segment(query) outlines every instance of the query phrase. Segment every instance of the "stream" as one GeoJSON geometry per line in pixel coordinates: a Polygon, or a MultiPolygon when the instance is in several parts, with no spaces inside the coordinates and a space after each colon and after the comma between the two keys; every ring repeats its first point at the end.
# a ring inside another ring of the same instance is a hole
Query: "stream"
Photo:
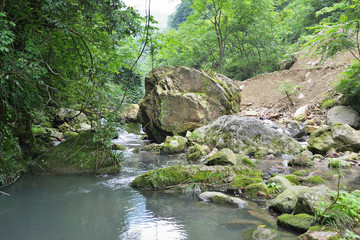
{"type": "Polygon", "coordinates": [[[211,240],[253,239],[252,234],[260,224],[278,231],[278,239],[285,240],[296,239],[296,235],[277,226],[276,220],[267,210],[253,202],[249,202],[247,208],[241,209],[199,201],[196,195],[192,193],[179,193],[145,192],[133,189],[128,185],[135,177],[151,169],[186,163],[177,156],[163,156],[148,152],[132,153],[133,148],[143,146],[147,142],[139,140],[140,136],[122,131],[119,138],[113,141],[128,147],[124,154],[125,160],[120,174],[113,176],[72,175],[55,176],[47,175],[40,176],[26,175],[20,178],[16,183],[1,189],[12,196],[0,195],[0,239],[9,240],[26,239],[47,240],[115,239],[128,240],[180,240],[185,239],[198,240],[202,239],[211,240]]]}

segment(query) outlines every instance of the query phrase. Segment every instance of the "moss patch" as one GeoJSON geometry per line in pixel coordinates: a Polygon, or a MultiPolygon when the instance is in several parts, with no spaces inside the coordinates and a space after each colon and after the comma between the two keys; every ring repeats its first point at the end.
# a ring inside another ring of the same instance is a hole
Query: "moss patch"
{"type": "Polygon", "coordinates": [[[262,177],[263,174],[261,170],[250,169],[246,167],[232,166],[211,166],[189,165],[178,165],[150,171],[135,178],[131,184],[132,187],[139,188],[145,190],[155,190],[176,189],[183,190],[193,184],[199,185],[202,190],[227,190],[233,181],[232,176],[239,175],[250,177],[262,177]]]}
{"type": "Polygon", "coordinates": [[[249,185],[245,187],[244,192],[247,198],[255,200],[267,199],[273,197],[271,196],[275,194],[275,191],[272,189],[267,187],[267,185],[263,182],[257,182],[259,183],[254,183],[249,185]]]}
{"type": "Polygon", "coordinates": [[[286,228],[300,232],[305,232],[313,225],[315,221],[315,217],[311,216],[307,214],[299,214],[295,215],[287,214],[283,214],[277,218],[277,224],[285,228],[286,228]]]}

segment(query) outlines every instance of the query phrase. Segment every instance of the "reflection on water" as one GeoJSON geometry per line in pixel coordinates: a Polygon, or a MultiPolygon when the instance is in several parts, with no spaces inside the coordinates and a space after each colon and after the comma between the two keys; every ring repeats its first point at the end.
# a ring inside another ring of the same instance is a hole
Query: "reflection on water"
{"type": "MultiPolygon", "coordinates": [[[[176,157],[159,156],[151,153],[132,153],[132,148],[141,146],[142,142],[138,140],[138,136],[133,134],[122,134],[121,140],[115,140],[127,147],[125,154],[126,159],[120,174],[116,176],[103,176],[97,177],[88,175],[56,176],[24,176],[16,183],[2,190],[12,195],[10,196],[0,195],[0,239],[13,240],[21,239],[52,240],[110,239],[133,240],[178,240],[187,239],[196,240],[204,239],[211,240],[224,239],[251,239],[252,232],[259,225],[266,225],[271,228],[281,230],[277,228],[275,218],[269,215],[267,211],[259,207],[254,203],[250,203],[246,209],[240,209],[221,206],[207,202],[200,202],[193,194],[176,194],[156,192],[140,192],[131,188],[129,184],[136,176],[150,169],[179,164],[184,162],[176,157]]],[[[280,231],[280,239],[295,239],[295,235],[280,231]]]]}

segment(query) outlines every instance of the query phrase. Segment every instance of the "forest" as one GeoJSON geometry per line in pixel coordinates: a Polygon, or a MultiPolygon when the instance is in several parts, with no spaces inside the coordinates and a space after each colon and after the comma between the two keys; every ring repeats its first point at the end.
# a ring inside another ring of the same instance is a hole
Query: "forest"
{"type": "MultiPolygon", "coordinates": [[[[325,59],[334,56],[339,52],[351,51],[356,59],[345,73],[337,89],[348,98],[353,105],[358,106],[360,89],[359,73],[360,69],[359,56],[360,0],[182,0],[169,19],[168,28],[165,32],[159,32],[156,26],[156,20],[151,15],[151,5],[148,9],[146,16],[141,16],[137,10],[127,6],[120,0],[25,0],[13,1],[1,0],[0,5],[0,183],[4,185],[10,182],[22,173],[27,171],[37,153],[38,145],[31,130],[33,125],[47,120],[55,110],[65,106],[77,109],[81,112],[93,111],[93,120],[99,122],[103,117],[115,125],[116,111],[132,103],[137,103],[144,95],[144,75],[152,69],[161,66],[184,66],[200,69],[209,69],[225,75],[234,80],[241,81],[260,74],[288,68],[295,60],[295,53],[301,49],[308,49],[309,54],[318,53],[325,59]]],[[[109,130],[98,130],[100,138],[107,138],[109,130]]]]}

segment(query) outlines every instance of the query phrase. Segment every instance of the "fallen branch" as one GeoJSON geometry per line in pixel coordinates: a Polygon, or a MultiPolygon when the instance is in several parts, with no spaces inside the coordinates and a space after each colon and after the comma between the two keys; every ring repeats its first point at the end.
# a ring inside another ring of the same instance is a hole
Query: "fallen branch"
{"type": "Polygon", "coordinates": [[[11,195],[2,191],[0,191],[0,193],[7,196],[11,196],[11,195]]]}

